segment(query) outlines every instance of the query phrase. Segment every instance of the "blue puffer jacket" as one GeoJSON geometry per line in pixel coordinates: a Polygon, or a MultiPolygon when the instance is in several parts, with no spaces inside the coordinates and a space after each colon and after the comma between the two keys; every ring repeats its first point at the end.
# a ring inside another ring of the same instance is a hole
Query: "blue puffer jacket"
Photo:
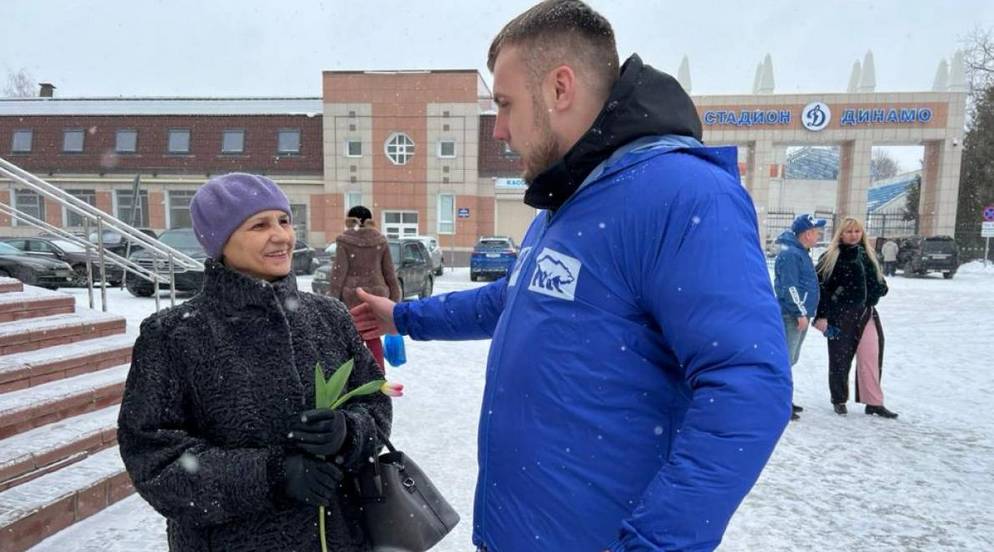
{"type": "MultiPolygon", "coordinates": [[[[394,316],[398,329],[416,340],[492,338],[478,436],[479,464],[472,540],[492,552],[711,550],[718,546],[730,517],[759,476],[790,417],[791,387],[783,326],[759,243],[754,207],[739,180],[735,148],[704,148],[691,138],[655,136],[631,141],[577,179],[563,178],[559,184],[574,185],[554,213],[542,211],[527,231],[518,260],[510,276],[483,287],[395,306],[394,316]]],[[[551,198],[540,176],[527,193],[551,198]]],[[[644,71],[629,84],[651,90],[644,71]]],[[[567,154],[564,171],[579,165],[567,154]]],[[[633,111],[635,120],[644,118],[641,107],[633,111]]]]}
{"type": "Polygon", "coordinates": [[[802,246],[797,237],[792,231],[788,230],[780,235],[776,241],[780,246],[780,250],[775,260],[775,276],[774,287],[782,312],[796,318],[803,316],[814,318],[819,302],[819,283],[814,265],[807,249],[802,246]]]}

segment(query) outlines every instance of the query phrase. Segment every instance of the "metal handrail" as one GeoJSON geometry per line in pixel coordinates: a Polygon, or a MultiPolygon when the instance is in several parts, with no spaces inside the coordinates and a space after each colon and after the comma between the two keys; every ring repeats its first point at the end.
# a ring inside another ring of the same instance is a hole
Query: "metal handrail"
{"type": "Polygon", "coordinates": [[[146,248],[158,252],[164,257],[171,256],[185,268],[199,270],[204,270],[203,264],[185,254],[150,237],[117,218],[83,201],[25,170],[0,157],[0,173],[29,187],[83,217],[95,220],[101,220],[106,227],[117,232],[127,239],[134,241],[146,248]]]}
{"type": "MultiPolygon", "coordinates": [[[[123,269],[122,278],[126,278],[128,271],[153,283],[156,309],[159,310],[159,284],[163,281],[169,282],[171,303],[175,306],[175,269],[204,271],[203,263],[141,232],[132,226],[77,198],[40,178],[0,157],[0,174],[22,184],[82,217],[87,227],[86,233],[88,238],[90,222],[95,222],[97,229],[97,242],[96,251],[99,258],[103,285],[101,289],[103,310],[106,311],[106,287],[105,260],[123,269]],[[122,236],[129,244],[136,243],[152,254],[153,268],[151,272],[130,260],[106,250],[102,242],[104,229],[110,229],[122,236]],[[156,270],[162,261],[168,266],[169,274],[168,281],[156,270]]],[[[85,247],[89,255],[95,246],[87,239],[83,239],[9,206],[1,204],[3,212],[36,227],[52,233],[85,247]]],[[[87,276],[91,309],[93,305],[93,294],[92,262],[88,261],[87,276]]]]}

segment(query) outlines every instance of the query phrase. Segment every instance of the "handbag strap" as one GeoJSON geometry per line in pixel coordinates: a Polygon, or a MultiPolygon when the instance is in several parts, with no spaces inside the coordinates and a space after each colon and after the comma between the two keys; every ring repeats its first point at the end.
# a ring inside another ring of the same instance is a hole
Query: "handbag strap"
{"type": "Polygon", "coordinates": [[[397,451],[385,433],[381,430],[379,426],[375,426],[377,435],[383,443],[391,453],[396,453],[397,451]]]}

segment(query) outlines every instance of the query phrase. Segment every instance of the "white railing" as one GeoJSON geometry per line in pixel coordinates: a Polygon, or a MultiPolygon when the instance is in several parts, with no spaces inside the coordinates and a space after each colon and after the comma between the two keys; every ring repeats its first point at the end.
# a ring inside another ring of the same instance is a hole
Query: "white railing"
{"type": "Polygon", "coordinates": [[[8,205],[0,203],[0,212],[20,221],[77,244],[85,248],[87,252],[87,285],[89,290],[90,308],[94,307],[93,290],[93,255],[98,258],[101,281],[101,301],[103,311],[107,310],[106,287],[106,266],[108,262],[122,269],[122,282],[130,273],[153,284],[156,311],[160,308],[159,299],[160,283],[169,284],[171,304],[175,306],[175,275],[177,269],[203,271],[204,267],[201,262],[153,238],[115,217],[91,205],[0,157],[0,176],[4,176],[50,199],[66,209],[80,216],[84,222],[87,236],[79,237],[8,205]],[[111,230],[120,235],[131,246],[139,246],[152,256],[153,266],[152,271],[131,260],[106,250],[103,243],[104,230],[111,230]],[[97,243],[93,244],[87,239],[91,224],[96,228],[97,243]],[[168,278],[159,273],[158,266],[168,271],[168,278]]]}

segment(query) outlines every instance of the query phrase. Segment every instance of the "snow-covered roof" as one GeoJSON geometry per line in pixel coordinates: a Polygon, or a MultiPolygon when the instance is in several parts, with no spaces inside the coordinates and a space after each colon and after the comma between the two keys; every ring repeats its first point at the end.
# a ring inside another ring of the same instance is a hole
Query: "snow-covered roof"
{"type": "Polygon", "coordinates": [[[63,115],[299,115],[320,116],[324,110],[321,97],[228,98],[180,98],[158,97],[136,98],[0,98],[0,116],[63,115]]]}

